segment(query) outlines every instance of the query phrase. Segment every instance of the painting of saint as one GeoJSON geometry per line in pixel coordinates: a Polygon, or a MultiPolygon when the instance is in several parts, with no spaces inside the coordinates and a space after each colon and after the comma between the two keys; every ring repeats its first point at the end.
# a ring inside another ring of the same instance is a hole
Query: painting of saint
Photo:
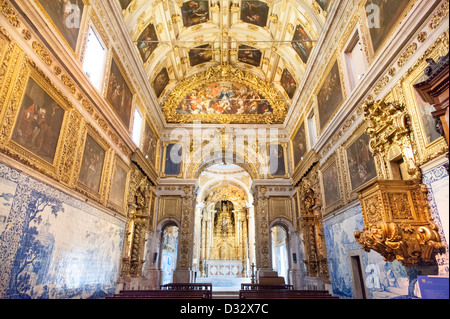
{"type": "Polygon", "coordinates": [[[202,23],[209,21],[209,6],[208,1],[197,0],[199,1],[188,1],[184,3],[181,8],[183,23],[185,27],[190,27],[202,23]]]}
{"type": "Polygon", "coordinates": [[[307,145],[306,136],[305,125],[303,122],[292,141],[293,151],[294,163],[295,167],[302,161],[304,156],[307,152],[307,145]]]}
{"type": "Polygon", "coordinates": [[[283,73],[282,74],[280,82],[283,88],[284,88],[290,99],[292,99],[296,91],[297,87],[297,85],[293,77],[289,71],[288,69],[284,69],[283,73]]]}
{"type": "Polygon", "coordinates": [[[178,176],[181,172],[181,165],[183,153],[183,149],[181,144],[168,144],[166,148],[165,161],[165,167],[164,171],[165,175],[170,176],[178,176]]]}
{"type": "Polygon", "coordinates": [[[209,45],[205,45],[191,49],[189,52],[190,65],[193,66],[212,61],[213,56],[212,49],[211,45],[207,44],[209,45]]]}
{"type": "Polygon", "coordinates": [[[88,134],[86,139],[84,152],[79,176],[79,181],[90,189],[99,193],[101,181],[104,162],[106,153],[104,149],[88,134]]]}
{"type": "Polygon", "coordinates": [[[352,186],[352,191],[369,181],[373,179],[377,176],[376,168],[373,156],[369,148],[370,137],[366,134],[362,134],[347,150],[347,156],[351,182],[352,186]]]}
{"type": "Polygon", "coordinates": [[[202,85],[191,91],[183,100],[177,108],[177,114],[226,114],[230,115],[241,114],[257,114],[261,115],[273,113],[273,109],[267,100],[263,97],[255,90],[243,84],[232,82],[217,82],[202,85]]]}
{"type": "Polygon", "coordinates": [[[127,173],[124,169],[120,164],[116,163],[115,166],[113,179],[111,188],[110,199],[111,202],[122,208],[124,204],[125,191],[126,187],[127,177],[127,173]]]}
{"type": "Polygon", "coordinates": [[[377,52],[381,47],[391,31],[393,30],[398,20],[408,5],[411,0],[398,0],[394,1],[378,0],[368,0],[366,4],[369,29],[374,51],[377,52]],[[370,7],[377,8],[375,11],[370,7]]]}
{"type": "Polygon", "coordinates": [[[241,7],[241,20],[244,22],[256,25],[261,27],[265,27],[267,23],[269,9],[268,5],[264,2],[252,0],[243,0],[241,7]]]}
{"type": "Polygon", "coordinates": [[[327,11],[328,11],[329,8],[332,1],[333,0],[316,0],[317,4],[321,7],[322,10],[327,11]]]}
{"type": "Polygon", "coordinates": [[[160,72],[156,77],[153,83],[153,87],[157,98],[159,98],[170,81],[168,73],[166,68],[163,68],[160,72]]]}
{"type": "Polygon", "coordinates": [[[320,123],[320,127],[322,130],[334,113],[343,101],[344,98],[342,89],[341,80],[339,73],[339,67],[336,61],[327,77],[319,92],[317,97],[320,123]]]}
{"type": "Polygon", "coordinates": [[[244,45],[240,45],[242,46],[239,46],[238,55],[238,59],[240,62],[247,63],[254,66],[259,67],[261,62],[262,55],[261,51],[249,46],[244,45]]]}
{"type": "Polygon", "coordinates": [[[133,1],[131,0],[119,0],[122,10],[123,10],[127,9],[130,4],[133,1]]]}
{"type": "MultiPolygon", "coordinates": [[[[435,108],[430,104],[424,101],[423,100],[418,92],[417,92],[413,86],[412,89],[419,114],[419,118],[422,124],[426,144],[429,144],[435,141],[442,136],[436,131],[434,118],[431,113],[435,111],[435,108]]],[[[419,83],[426,80],[427,76],[424,75],[423,77],[419,79],[416,83],[419,83]]]]}
{"type": "Polygon", "coordinates": [[[325,200],[326,207],[329,207],[340,199],[339,180],[337,167],[335,162],[327,168],[323,173],[323,184],[324,188],[325,200]]]}
{"type": "Polygon", "coordinates": [[[39,157],[50,163],[53,163],[60,135],[65,112],[32,78],[29,78],[12,136],[12,140],[39,157]]]}
{"type": "Polygon", "coordinates": [[[284,147],[280,144],[272,144],[269,148],[269,163],[270,175],[275,176],[285,176],[286,174],[286,167],[285,160],[284,147]]]}
{"type": "Polygon", "coordinates": [[[158,43],[156,42],[151,42],[154,41],[158,41],[158,40],[155,28],[153,24],[149,24],[144,30],[139,37],[138,40],[137,46],[142,59],[144,64],[146,63],[151,55],[158,45],[158,43]]]}
{"type": "Polygon", "coordinates": [[[64,38],[72,49],[74,51],[76,50],[82,17],[84,9],[84,4],[82,0],[61,0],[55,1],[39,0],[39,2],[64,38]]]}
{"type": "Polygon", "coordinates": [[[302,61],[306,64],[312,51],[314,47],[314,43],[312,41],[311,37],[307,34],[302,25],[298,25],[295,30],[293,38],[292,45],[294,49],[300,57],[302,61]]]}
{"type": "Polygon", "coordinates": [[[158,144],[157,137],[146,120],[143,141],[142,149],[143,153],[151,164],[154,165],[156,164],[156,155],[158,144]]]}
{"type": "Polygon", "coordinates": [[[132,103],[133,101],[133,94],[119,68],[113,58],[111,65],[111,70],[107,89],[106,98],[116,112],[119,117],[128,129],[130,125],[132,103]]]}

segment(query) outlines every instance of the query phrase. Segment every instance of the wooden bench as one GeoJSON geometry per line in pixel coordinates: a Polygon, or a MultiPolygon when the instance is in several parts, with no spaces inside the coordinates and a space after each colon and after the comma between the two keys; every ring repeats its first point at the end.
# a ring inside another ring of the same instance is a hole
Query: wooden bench
{"type": "Polygon", "coordinates": [[[171,284],[162,285],[159,290],[193,290],[198,291],[196,290],[207,291],[212,291],[212,284],[206,283],[199,284],[191,283],[169,283],[171,284]]]}
{"type": "Polygon", "coordinates": [[[185,300],[194,299],[212,299],[212,294],[205,291],[190,291],[186,290],[182,291],[174,290],[153,290],[149,291],[122,291],[118,294],[111,297],[107,297],[106,299],[187,299],[185,300]]]}
{"type": "Polygon", "coordinates": [[[188,299],[212,299],[212,284],[170,284],[161,286],[159,290],[130,290],[120,291],[120,293],[115,295],[111,297],[107,297],[106,299],[188,299]]]}
{"type": "Polygon", "coordinates": [[[243,283],[245,284],[241,284],[241,290],[269,290],[273,289],[282,290],[293,290],[293,285],[287,285],[281,284],[277,285],[255,284],[247,284],[243,283]]]}
{"type": "Polygon", "coordinates": [[[326,291],[306,290],[294,290],[272,289],[262,289],[258,290],[240,290],[239,295],[240,299],[288,299],[340,299],[337,297],[333,296],[326,291]]]}

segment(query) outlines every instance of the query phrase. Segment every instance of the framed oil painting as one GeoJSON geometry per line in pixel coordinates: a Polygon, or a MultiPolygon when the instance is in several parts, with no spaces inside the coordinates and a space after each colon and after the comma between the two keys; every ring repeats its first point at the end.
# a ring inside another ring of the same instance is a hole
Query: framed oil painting
{"type": "Polygon", "coordinates": [[[133,101],[133,93],[130,88],[118,65],[113,58],[111,64],[111,69],[108,81],[106,96],[107,101],[108,101],[127,129],[129,129],[130,125],[132,105],[133,101]]]}
{"type": "Polygon", "coordinates": [[[123,10],[127,9],[130,4],[133,0],[119,0],[120,5],[122,10],[123,10]]]}
{"type": "Polygon", "coordinates": [[[25,91],[12,134],[11,140],[42,159],[51,164],[54,162],[65,114],[65,110],[31,77],[29,77],[25,91]]]}
{"type": "Polygon", "coordinates": [[[283,73],[282,73],[280,82],[282,87],[283,87],[290,99],[292,99],[297,89],[297,85],[295,81],[295,80],[291,74],[288,69],[284,69],[283,73]]]}
{"type": "Polygon", "coordinates": [[[379,51],[394,29],[399,19],[408,6],[411,1],[409,0],[397,0],[393,1],[379,0],[368,0],[365,5],[369,28],[369,32],[373,47],[375,53],[379,51]],[[374,10],[370,10],[370,5],[378,9],[376,13],[379,20],[375,22],[374,14],[374,10]]]}
{"type": "Polygon", "coordinates": [[[317,95],[317,100],[319,117],[320,129],[321,131],[325,127],[328,122],[340,106],[344,100],[344,96],[341,79],[339,71],[339,66],[337,61],[335,61],[332,68],[327,75],[324,82],[321,87],[317,95]]]}
{"type": "Polygon", "coordinates": [[[331,3],[334,0],[315,0],[318,5],[319,5],[322,10],[327,11],[328,11],[329,8],[331,3]]]}
{"type": "Polygon", "coordinates": [[[169,75],[166,68],[163,68],[160,72],[156,77],[153,83],[153,87],[157,98],[159,98],[169,83],[170,80],[169,75]]]}
{"type": "Polygon", "coordinates": [[[181,168],[182,170],[183,145],[179,143],[167,143],[164,148],[164,152],[163,173],[164,177],[179,177],[182,173],[181,168]]]}
{"type": "Polygon", "coordinates": [[[196,1],[190,1],[184,2],[181,8],[183,23],[185,27],[190,27],[202,23],[209,21],[209,2],[201,0],[196,1]]]}
{"type": "Polygon", "coordinates": [[[256,25],[260,27],[265,27],[267,23],[269,9],[268,5],[264,2],[252,0],[243,0],[241,6],[241,20],[244,22],[256,25]]]}
{"type": "Polygon", "coordinates": [[[149,24],[140,35],[138,38],[137,49],[138,47],[139,52],[144,64],[147,62],[151,55],[157,47],[158,43],[152,41],[158,41],[158,39],[155,28],[153,24],[149,24]]]}
{"type": "MultiPolygon", "coordinates": [[[[419,93],[415,90],[413,86],[409,89],[412,92],[415,104],[418,117],[422,125],[423,134],[426,145],[430,144],[441,138],[441,135],[436,131],[435,120],[431,113],[435,111],[435,108],[430,104],[424,101],[421,97],[419,93]]],[[[427,76],[423,75],[422,77],[417,80],[414,84],[419,83],[427,79],[427,76]]]]}
{"type": "Polygon", "coordinates": [[[361,134],[346,150],[347,160],[348,164],[349,174],[352,188],[352,192],[353,191],[377,177],[376,166],[371,152],[369,148],[370,137],[366,134],[361,134]]]}
{"type": "Polygon", "coordinates": [[[249,64],[254,66],[259,67],[261,63],[262,54],[261,51],[249,46],[245,45],[240,45],[238,51],[238,60],[241,62],[249,64]]]}
{"type": "Polygon", "coordinates": [[[85,4],[83,0],[61,0],[57,1],[37,0],[40,7],[44,10],[48,17],[73,51],[76,51],[78,39],[82,22],[83,14],[85,10],[85,4]]]}
{"type": "Polygon", "coordinates": [[[292,140],[292,150],[294,167],[296,168],[300,163],[303,159],[307,152],[307,142],[305,125],[304,121],[300,126],[293,139],[292,140]]]}
{"type": "Polygon", "coordinates": [[[245,85],[235,82],[216,82],[202,85],[193,90],[182,100],[177,109],[178,114],[226,114],[230,115],[247,114],[258,114],[260,115],[272,113],[272,108],[268,101],[262,97],[256,90],[245,85]]]}
{"type": "Polygon", "coordinates": [[[201,46],[191,49],[189,52],[189,55],[190,65],[193,66],[212,61],[213,57],[212,48],[210,44],[205,45],[201,46]]]}
{"type": "Polygon", "coordinates": [[[100,193],[100,188],[102,179],[104,164],[106,156],[106,152],[104,148],[88,133],[86,137],[85,145],[78,181],[91,190],[97,193],[100,193]]]}
{"type": "Polygon", "coordinates": [[[269,176],[276,177],[286,177],[288,173],[287,169],[286,154],[286,146],[283,144],[278,143],[274,144],[269,144],[268,150],[269,154],[269,176]]]}
{"type": "Polygon", "coordinates": [[[297,26],[294,33],[292,44],[292,46],[297,53],[300,57],[302,61],[306,64],[309,58],[314,47],[314,43],[313,43],[311,38],[304,29],[302,25],[297,25],[297,26]]]}
{"type": "Polygon", "coordinates": [[[156,165],[157,156],[158,150],[158,139],[155,133],[148,123],[148,121],[145,122],[144,135],[142,141],[142,149],[143,153],[154,168],[156,165]]]}
{"type": "Polygon", "coordinates": [[[326,209],[337,203],[341,198],[339,183],[339,175],[337,166],[336,161],[334,161],[324,169],[322,173],[322,179],[325,202],[326,209]]]}
{"type": "Polygon", "coordinates": [[[128,169],[126,169],[124,164],[120,160],[116,158],[115,166],[114,167],[113,176],[109,200],[112,203],[118,208],[121,213],[123,213],[124,209],[126,191],[127,183],[128,169]]]}

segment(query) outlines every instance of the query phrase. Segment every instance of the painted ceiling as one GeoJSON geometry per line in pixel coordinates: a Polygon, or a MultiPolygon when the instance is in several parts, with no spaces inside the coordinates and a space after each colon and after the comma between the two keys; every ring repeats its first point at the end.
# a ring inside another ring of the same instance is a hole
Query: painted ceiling
{"type": "Polygon", "coordinates": [[[191,123],[195,121],[210,123],[231,123],[276,124],[284,122],[289,107],[295,102],[296,92],[325,21],[332,0],[276,0],[268,1],[246,0],[196,0],[190,1],[168,0],[119,0],[122,7],[125,21],[141,58],[155,96],[168,123],[191,123]]]}

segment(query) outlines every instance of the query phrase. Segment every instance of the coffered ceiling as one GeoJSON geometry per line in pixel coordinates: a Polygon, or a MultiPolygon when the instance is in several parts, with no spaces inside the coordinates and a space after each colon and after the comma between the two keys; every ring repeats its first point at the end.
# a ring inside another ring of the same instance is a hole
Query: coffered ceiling
{"type": "Polygon", "coordinates": [[[274,0],[270,1],[242,0],[197,0],[184,2],[179,0],[120,0],[126,25],[140,55],[152,87],[168,123],[186,123],[198,120],[210,123],[282,123],[295,98],[296,90],[300,83],[310,56],[324,24],[331,1],[301,0],[274,0]]]}

